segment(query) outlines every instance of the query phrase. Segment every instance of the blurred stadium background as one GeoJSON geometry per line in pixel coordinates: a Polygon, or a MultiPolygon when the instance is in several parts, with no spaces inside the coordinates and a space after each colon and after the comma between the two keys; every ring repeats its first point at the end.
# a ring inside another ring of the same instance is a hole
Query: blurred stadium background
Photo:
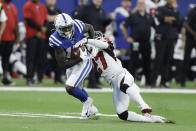
{"type": "MultiPolygon", "coordinates": [[[[23,23],[23,7],[27,0],[12,0],[13,4],[17,7],[18,13],[20,32],[22,41],[20,41],[24,46],[19,47],[21,48],[18,54],[18,46],[14,47],[14,52],[15,60],[19,61],[23,64],[18,67],[22,70],[19,70],[12,68],[15,61],[10,65],[9,73],[9,79],[16,83],[14,86],[7,86],[0,82],[0,131],[73,131],[77,130],[84,131],[110,130],[119,131],[119,130],[154,131],[158,130],[163,131],[167,130],[170,131],[195,131],[196,127],[195,123],[196,114],[195,116],[196,107],[195,103],[196,97],[196,49],[192,54],[191,66],[190,66],[185,89],[177,82],[173,80],[173,77],[179,76],[179,70],[176,70],[179,61],[183,62],[182,55],[179,59],[178,53],[183,54],[184,49],[176,47],[176,54],[174,63],[172,75],[171,82],[169,86],[171,89],[159,88],[159,85],[154,89],[142,82],[142,69],[138,68],[135,76],[136,82],[142,89],[142,95],[149,105],[151,105],[153,109],[153,114],[159,114],[170,119],[174,120],[178,123],[174,125],[163,124],[165,125],[158,124],[130,123],[119,120],[115,114],[112,99],[112,90],[108,84],[100,77],[101,84],[100,85],[101,89],[89,89],[90,95],[95,101],[95,104],[98,108],[101,114],[98,120],[79,120],[80,116],[79,112],[81,111],[82,105],[75,99],[69,96],[64,92],[65,72],[60,73],[63,83],[55,83],[54,78],[55,77],[54,72],[51,68],[51,56],[47,54],[47,60],[45,61],[43,81],[44,82],[27,86],[26,77],[25,56],[25,41],[23,40],[25,36],[25,29],[23,23]],[[49,87],[53,87],[51,92],[49,87]],[[157,89],[159,90],[155,93],[153,92],[157,89]]],[[[71,15],[73,11],[78,5],[78,0],[57,0],[56,7],[65,12],[71,15]]],[[[104,9],[107,16],[118,7],[121,6],[121,0],[104,0],[101,7],[104,9]]],[[[190,9],[190,5],[196,4],[196,0],[177,0],[178,4],[178,8],[184,19],[190,9]]],[[[126,69],[130,58],[125,52],[129,52],[129,45],[125,48],[119,48],[117,52],[122,61],[126,69]]],[[[129,109],[138,112],[138,106],[132,100],[129,109]]],[[[131,10],[134,10],[137,0],[132,0],[131,10]]],[[[0,67],[0,76],[1,80],[3,76],[3,71],[0,67]]],[[[84,84],[86,88],[89,80],[85,80],[84,84]]],[[[46,5],[46,0],[40,0],[40,2],[46,5]]],[[[89,0],[90,3],[93,0],[89,0]]]]}
{"type": "MultiPolygon", "coordinates": [[[[13,60],[11,60],[11,65],[10,69],[11,77],[16,78],[20,77],[24,79],[15,79],[13,80],[15,81],[17,86],[25,85],[26,84],[23,75],[26,75],[25,58],[25,41],[23,40],[25,36],[25,28],[23,24],[24,19],[23,16],[23,12],[22,12],[24,4],[25,4],[26,0],[15,0],[11,1],[16,5],[18,12],[19,23],[20,29],[20,35],[21,43],[23,43],[24,47],[21,47],[19,53],[17,53],[18,49],[18,47],[14,48],[13,60]],[[18,70],[13,68],[15,60],[20,60],[23,64],[23,68],[21,68],[21,71],[16,71],[18,70]]],[[[173,59],[173,66],[171,67],[173,71],[171,77],[177,79],[181,74],[180,75],[181,70],[180,66],[176,66],[178,65],[182,65],[184,48],[182,48],[180,44],[175,44],[177,45],[175,49],[173,59]]],[[[120,57],[125,67],[128,68],[130,61],[128,60],[130,59],[129,55],[130,49],[129,50],[130,45],[128,44],[121,44],[121,40],[122,41],[124,42],[124,38],[125,37],[121,36],[117,40],[117,47],[119,52],[120,50],[120,57]]],[[[57,0],[55,6],[63,12],[65,12],[71,15],[75,8],[77,8],[79,4],[78,0],[67,1],[61,0],[57,0]]],[[[115,8],[120,7],[121,5],[121,0],[116,0],[111,2],[110,0],[104,0],[101,6],[105,11],[105,12],[108,18],[109,17],[110,13],[114,12],[115,8]]],[[[178,8],[182,16],[185,18],[189,10],[191,5],[194,6],[195,2],[195,0],[178,0],[178,8]]],[[[52,64],[50,63],[53,62],[51,56],[47,54],[47,58],[45,61],[44,74],[45,72],[44,78],[49,78],[54,77],[54,69],[51,68],[52,64]]],[[[195,80],[196,71],[195,68],[195,61],[196,57],[195,54],[195,50],[193,49],[191,57],[192,59],[189,70],[188,76],[188,80],[193,81],[195,80]]],[[[140,63],[135,75],[134,75],[136,80],[140,81],[141,80],[142,82],[142,70],[141,63],[140,63]]],[[[137,1],[136,0],[132,0],[131,3],[131,11],[132,9],[133,11],[136,6],[137,1]]],[[[188,82],[187,88],[194,88],[195,86],[194,82],[188,82]]],[[[45,0],[41,0],[39,1],[45,5],[46,5],[46,1],[45,0]]],[[[3,71],[1,67],[0,68],[0,75],[2,76],[3,71]]],[[[170,87],[180,87],[179,85],[173,84],[175,85],[170,87]]],[[[51,85],[44,82],[43,85],[47,84],[46,85],[50,86],[51,85]]],[[[180,84],[180,80],[176,80],[179,84],[180,84]]],[[[145,84],[141,82],[141,86],[145,85],[145,84]]],[[[59,85],[53,84],[53,86],[57,86],[59,85]]],[[[93,1],[89,0],[89,3],[93,1]]],[[[117,34],[119,30],[117,28],[117,34]]],[[[61,74],[64,76],[64,73],[61,74]]],[[[64,80],[64,77],[61,78],[64,80]]]]}

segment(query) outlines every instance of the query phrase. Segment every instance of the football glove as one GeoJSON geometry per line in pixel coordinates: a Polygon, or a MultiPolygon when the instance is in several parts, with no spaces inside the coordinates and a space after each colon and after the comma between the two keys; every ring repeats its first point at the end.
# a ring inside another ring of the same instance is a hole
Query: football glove
{"type": "Polygon", "coordinates": [[[80,58],[84,61],[85,61],[91,58],[88,54],[86,49],[86,47],[84,52],[81,48],[80,49],[79,47],[80,54],[80,58]]]}
{"type": "Polygon", "coordinates": [[[77,47],[85,45],[88,41],[88,39],[86,38],[84,38],[82,39],[75,44],[74,47],[74,48],[78,48],[77,47]]]}

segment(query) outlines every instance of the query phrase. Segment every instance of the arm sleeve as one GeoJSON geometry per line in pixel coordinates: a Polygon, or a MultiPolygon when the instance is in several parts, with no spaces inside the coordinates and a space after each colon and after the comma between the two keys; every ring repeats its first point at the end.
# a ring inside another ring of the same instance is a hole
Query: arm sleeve
{"type": "Polygon", "coordinates": [[[7,19],[7,17],[5,13],[4,9],[2,9],[0,15],[0,22],[5,22],[7,19]]]}
{"type": "Polygon", "coordinates": [[[41,26],[36,23],[31,19],[29,18],[24,19],[26,20],[27,24],[31,27],[36,29],[40,31],[41,30],[41,26]]]}
{"type": "Polygon", "coordinates": [[[187,17],[185,17],[186,22],[190,23],[189,22],[193,19],[190,18],[194,18],[192,16],[193,9],[189,10],[189,11],[187,15],[187,17]]]}
{"type": "Polygon", "coordinates": [[[53,35],[52,34],[49,38],[49,46],[53,47],[54,48],[61,48],[61,46],[62,42],[59,40],[53,35]]]}
{"type": "Polygon", "coordinates": [[[45,17],[44,15],[45,19],[43,20],[48,21],[48,12],[46,7],[44,7],[45,17]]]}
{"type": "Polygon", "coordinates": [[[164,19],[165,15],[163,13],[162,8],[158,8],[156,12],[156,16],[158,20],[160,23],[164,23],[164,19]]]}
{"type": "Polygon", "coordinates": [[[44,22],[44,26],[47,27],[48,27],[49,23],[48,20],[45,20],[44,22]]]}
{"type": "Polygon", "coordinates": [[[124,23],[124,25],[127,29],[131,24],[132,26],[132,20],[131,22],[132,16],[132,14],[130,14],[129,17],[127,17],[124,23]]]}
{"type": "Polygon", "coordinates": [[[176,19],[173,24],[173,25],[177,27],[179,31],[180,31],[184,21],[184,18],[179,12],[175,18],[176,18],[176,19]]]}
{"type": "Polygon", "coordinates": [[[31,10],[29,6],[25,5],[23,9],[23,15],[25,20],[29,26],[36,29],[40,31],[41,29],[41,27],[31,19],[35,16],[32,16],[31,10]]]}
{"type": "Polygon", "coordinates": [[[46,7],[44,7],[45,14],[44,25],[43,26],[47,27],[48,25],[48,12],[46,7]]]}
{"type": "Polygon", "coordinates": [[[107,49],[109,46],[110,45],[106,42],[100,40],[92,39],[88,39],[88,43],[87,44],[94,46],[100,49],[107,49]]]}

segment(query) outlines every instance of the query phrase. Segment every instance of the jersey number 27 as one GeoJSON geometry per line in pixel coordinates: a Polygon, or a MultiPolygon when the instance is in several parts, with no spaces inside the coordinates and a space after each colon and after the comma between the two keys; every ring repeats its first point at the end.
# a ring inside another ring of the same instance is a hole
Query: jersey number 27
{"type": "Polygon", "coordinates": [[[100,75],[101,75],[103,71],[102,70],[101,68],[98,68],[97,60],[98,62],[99,58],[102,64],[103,69],[105,70],[107,68],[107,64],[102,51],[100,51],[92,61],[93,61],[94,66],[95,70],[97,70],[99,74],[100,75]]]}

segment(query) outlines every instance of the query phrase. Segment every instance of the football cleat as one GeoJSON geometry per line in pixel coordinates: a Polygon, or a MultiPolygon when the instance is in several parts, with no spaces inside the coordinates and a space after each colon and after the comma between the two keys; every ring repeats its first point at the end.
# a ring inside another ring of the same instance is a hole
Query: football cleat
{"type": "Polygon", "coordinates": [[[82,118],[85,119],[92,119],[90,118],[94,119],[93,118],[97,119],[96,116],[97,112],[98,114],[98,110],[93,104],[92,107],[91,106],[87,112],[86,116],[82,118]]]}
{"type": "Polygon", "coordinates": [[[82,111],[81,116],[85,118],[86,117],[87,117],[89,111],[93,104],[93,99],[89,97],[88,98],[83,104],[83,108],[82,111]]]}
{"type": "Polygon", "coordinates": [[[81,115],[81,119],[89,119],[94,116],[98,113],[98,109],[93,105],[93,99],[89,97],[88,97],[87,101],[83,103],[83,107],[81,115]]]}

